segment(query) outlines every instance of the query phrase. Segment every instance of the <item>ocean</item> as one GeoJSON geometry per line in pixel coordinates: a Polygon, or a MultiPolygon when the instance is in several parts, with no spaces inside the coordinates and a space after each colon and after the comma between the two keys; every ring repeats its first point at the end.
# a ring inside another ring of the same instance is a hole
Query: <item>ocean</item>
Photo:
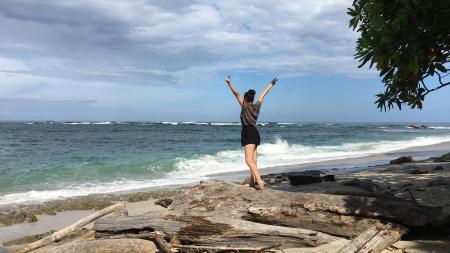
{"type": "MultiPolygon", "coordinates": [[[[98,193],[108,193],[160,186],[191,183],[210,178],[213,174],[247,170],[240,145],[240,124],[230,122],[4,122],[0,126],[0,204],[19,203],[29,201],[42,201],[98,193]]],[[[389,123],[310,123],[288,122],[281,123],[268,122],[257,125],[262,137],[262,143],[258,150],[258,164],[260,168],[365,156],[390,152],[407,148],[441,143],[450,141],[450,123],[429,123],[427,128],[412,128],[409,124],[389,123]]]]}

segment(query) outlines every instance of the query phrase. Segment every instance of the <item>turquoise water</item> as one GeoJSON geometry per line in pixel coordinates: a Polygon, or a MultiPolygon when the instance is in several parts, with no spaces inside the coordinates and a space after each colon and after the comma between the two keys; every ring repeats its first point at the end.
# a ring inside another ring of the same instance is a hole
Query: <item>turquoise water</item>
{"type": "MultiPolygon", "coordinates": [[[[240,125],[236,123],[174,122],[155,123],[147,122],[19,122],[17,123],[0,123],[0,204],[59,198],[99,192],[111,192],[198,181],[216,173],[246,170],[240,145],[240,125]]],[[[450,123],[428,124],[429,128],[414,129],[405,124],[333,123],[263,123],[258,126],[262,139],[262,144],[258,150],[260,167],[294,164],[350,157],[359,157],[398,150],[403,148],[435,144],[450,140],[450,123]]]]}

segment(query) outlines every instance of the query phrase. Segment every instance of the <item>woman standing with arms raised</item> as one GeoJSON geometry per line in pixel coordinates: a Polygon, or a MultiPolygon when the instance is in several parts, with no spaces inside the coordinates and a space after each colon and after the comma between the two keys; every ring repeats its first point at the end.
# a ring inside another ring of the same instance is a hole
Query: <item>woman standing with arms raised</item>
{"type": "Polygon", "coordinates": [[[261,94],[256,103],[254,104],[255,90],[251,89],[246,92],[242,98],[239,93],[235,88],[231,82],[231,77],[228,75],[225,80],[241,106],[241,112],[240,117],[242,126],[241,137],[241,143],[245,151],[245,161],[250,169],[250,181],[249,186],[262,190],[264,187],[264,182],[261,178],[257,164],[257,148],[260,143],[260,136],[256,126],[258,115],[259,117],[260,108],[265,96],[278,80],[277,77],[273,79],[261,94]]]}

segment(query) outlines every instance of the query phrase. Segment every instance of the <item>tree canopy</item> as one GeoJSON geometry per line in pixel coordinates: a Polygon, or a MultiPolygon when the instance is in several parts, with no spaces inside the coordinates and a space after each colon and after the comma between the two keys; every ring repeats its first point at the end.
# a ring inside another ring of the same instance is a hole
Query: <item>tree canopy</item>
{"type": "Polygon", "coordinates": [[[355,0],[347,13],[351,16],[350,27],[360,33],[357,43],[355,57],[360,63],[359,68],[369,63],[370,69],[374,64],[378,71],[385,87],[384,91],[377,95],[376,105],[381,110],[391,109],[396,106],[401,110],[403,103],[412,108],[422,109],[424,99],[429,93],[442,88],[450,84],[449,78],[450,42],[450,0],[355,0]]]}

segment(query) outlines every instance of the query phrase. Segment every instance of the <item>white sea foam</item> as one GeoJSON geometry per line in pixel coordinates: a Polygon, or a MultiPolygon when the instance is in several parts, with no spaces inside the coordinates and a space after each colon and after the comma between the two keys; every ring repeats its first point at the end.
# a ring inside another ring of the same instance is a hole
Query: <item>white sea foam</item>
{"type": "Polygon", "coordinates": [[[431,127],[427,127],[429,128],[434,129],[450,129],[450,126],[435,126],[431,127]]]}
{"type": "MultiPolygon", "coordinates": [[[[398,141],[388,141],[357,143],[349,143],[333,146],[307,146],[295,144],[291,145],[287,141],[279,139],[272,143],[264,143],[258,147],[258,164],[260,168],[284,165],[299,164],[305,163],[331,160],[336,159],[362,157],[375,154],[390,152],[407,148],[436,144],[450,141],[450,136],[441,136],[437,137],[418,137],[412,140],[398,141]]],[[[177,159],[175,165],[176,171],[171,173],[171,177],[194,178],[218,173],[247,170],[247,168],[244,162],[244,156],[241,149],[222,151],[214,155],[204,155],[188,159],[177,159]]]]}
{"type": "MultiPolygon", "coordinates": [[[[88,184],[83,184],[63,187],[63,189],[47,190],[36,190],[24,192],[7,194],[0,197],[0,205],[29,202],[42,202],[50,200],[61,199],[78,196],[84,196],[97,193],[111,193],[121,191],[129,191],[146,188],[171,185],[175,184],[173,180],[165,179],[161,179],[159,180],[150,180],[146,181],[130,180],[120,180],[108,183],[88,184]]],[[[179,184],[187,184],[197,182],[203,178],[197,178],[195,179],[178,179],[176,183],[179,184]]]]}
{"type": "Polygon", "coordinates": [[[64,122],[61,124],[68,125],[88,125],[92,123],[90,122],[64,122]]]}
{"type": "Polygon", "coordinates": [[[211,123],[204,122],[188,121],[184,122],[180,123],[182,124],[187,125],[208,125],[211,123]]]}
{"type": "Polygon", "coordinates": [[[215,126],[234,126],[241,125],[241,123],[235,122],[214,122],[210,123],[210,125],[215,126]]]}
{"type": "Polygon", "coordinates": [[[104,122],[95,122],[92,124],[99,125],[105,125],[114,124],[112,122],[106,121],[104,122]]]}
{"type": "Polygon", "coordinates": [[[161,121],[161,124],[170,125],[178,125],[178,122],[167,121],[163,121],[162,123],[161,121]]]}
{"type": "MultiPolygon", "coordinates": [[[[213,155],[198,155],[189,159],[183,158],[177,158],[175,164],[175,171],[168,173],[165,178],[154,180],[128,180],[124,179],[108,183],[84,184],[71,186],[67,186],[62,189],[35,191],[31,191],[19,193],[13,193],[0,196],[0,205],[33,201],[44,201],[64,198],[76,196],[82,196],[94,193],[107,193],[132,190],[160,186],[178,184],[192,183],[207,179],[210,175],[218,173],[248,170],[244,162],[244,156],[241,149],[228,150],[221,151],[213,155]]],[[[258,164],[260,168],[275,166],[297,164],[322,161],[345,158],[363,157],[369,155],[390,152],[407,148],[436,144],[450,141],[450,135],[448,136],[418,137],[410,140],[400,141],[388,141],[357,143],[347,143],[340,145],[330,146],[308,146],[296,144],[289,144],[286,140],[278,139],[273,143],[263,143],[258,148],[258,164]]]]}

